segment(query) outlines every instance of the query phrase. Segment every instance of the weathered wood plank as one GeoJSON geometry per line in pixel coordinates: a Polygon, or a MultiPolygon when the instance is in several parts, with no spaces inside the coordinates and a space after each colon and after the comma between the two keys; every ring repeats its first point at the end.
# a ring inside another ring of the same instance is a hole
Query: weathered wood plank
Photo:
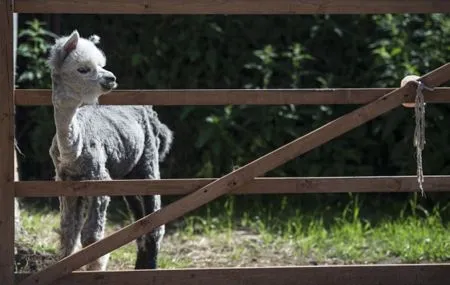
{"type": "MultiPolygon", "coordinates": [[[[305,105],[309,105],[354,104],[366,104],[373,101],[394,90],[393,88],[339,88],[337,89],[296,89],[240,90],[236,89],[184,90],[118,90],[102,96],[99,103],[107,105],[237,105],[241,104],[256,105],[282,105],[286,104],[305,105]]],[[[22,106],[33,105],[51,105],[51,90],[35,90],[19,89],[15,91],[15,103],[22,106]]],[[[424,91],[425,101],[428,103],[450,103],[450,87],[444,87],[440,88],[436,88],[434,92],[424,91]]]]}
{"type": "MultiPolygon", "coordinates": [[[[38,285],[49,284],[88,263],[154,229],[159,226],[167,223],[233,190],[246,184],[256,177],[260,176],[286,162],[345,133],[380,115],[385,113],[400,105],[405,99],[415,95],[415,85],[411,83],[405,86],[385,95],[375,101],[341,117],[304,136],[299,138],[211,183],[155,212],[116,232],[102,240],[94,243],[78,252],[35,274],[22,281],[20,285],[38,285]]],[[[420,80],[426,85],[432,87],[437,86],[447,81],[450,73],[450,62],[421,77],[420,80]]]]}
{"type": "Polygon", "coordinates": [[[71,13],[136,14],[368,14],[391,13],[443,13],[450,12],[450,2],[445,0],[410,0],[406,1],[388,0],[372,0],[368,1],[352,0],[271,0],[229,0],[225,1],[209,0],[92,0],[88,1],[78,0],[15,0],[15,12],[22,13],[71,13]]]}
{"type": "MultiPolygon", "coordinates": [[[[58,285],[146,285],[153,284],[176,285],[182,284],[187,285],[228,285],[232,284],[247,285],[255,284],[262,285],[378,285],[445,285],[450,279],[450,264],[420,264],[418,265],[364,265],[342,266],[310,266],[286,267],[240,268],[192,269],[174,270],[150,270],[95,272],[80,272],[72,273],[66,277],[51,284],[58,285]]],[[[28,275],[22,274],[16,274],[16,280],[21,280],[28,275]]]]}
{"type": "MultiPolygon", "coordinates": [[[[187,195],[217,180],[217,178],[203,178],[201,179],[172,179],[150,180],[125,180],[103,181],[23,181],[15,183],[15,192],[17,197],[45,197],[68,196],[93,196],[108,195],[112,196],[133,195],[151,195],[155,194],[168,195],[187,195]]],[[[367,177],[286,177],[278,178],[274,177],[256,178],[249,183],[235,190],[232,194],[290,194],[313,193],[346,193],[350,192],[357,193],[384,192],[388,193],[411,192],[418,191],[417,176],[389,176],[385,177],[375,176],[367,177]]],[[[426,192],[445,192],[450,191],[450,176],[425,176],[424,188],[426,192]]]]}
{"type": "Polygon", "coordinates": [[[0,158],[0,260],[0,283],[3,285],[12,285],[14,281],[14,195],[14,126],[13,69],[13,24],[12,1],[8,0],[0,0],[0,158]]]}

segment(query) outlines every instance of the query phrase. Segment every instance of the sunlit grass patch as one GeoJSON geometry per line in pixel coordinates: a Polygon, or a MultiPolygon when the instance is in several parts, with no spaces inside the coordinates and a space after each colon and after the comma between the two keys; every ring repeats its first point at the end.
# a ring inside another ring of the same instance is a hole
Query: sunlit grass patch
{"type": "Polygon", "coordinates": [[[48,209],[32,210],[28,210],[21,209],[21,222],[22,232],[19,236],[19,242],[26,245],[35,251],[52,254],[56,254],[59,247],[59,237],[58,233],[59,227],[59,216],[57,212],[48,209]]]}
{"type": "MultiPolygon", "coordinates": [[[[329,208],[312,211],[291,207],[287,201],[282,199],[279,204],[273,203],[267,207],[257,206],[238,210],[235,197],[230,197],[207,206],[203,209],[203,213],[193,213],[172,224],[167,225],[168,230],[163,242],[159,258],[159,267],[165,269],[197,267],[303,265],[308,264],[342,264],[450,262],[450,230],[447,213],[449,206],[436,206],[432,211],[427,211],[417,205],[417,197],[403,203],[395,215],[376,215],[369,218],[361,213],[366,209],[357,196],[349,200],[348,204],[338,210],[329,208]]],[[[32,246],[33,250],[53,254],[57,253],[59,241],[57,232],[59,228],[59,215],[58,211],[40,210],[32,210],[24,208],[22,212],[22,226],[25,232],[19,240],[32,246]]],[[[136,256],[136,243],[132,241],[111,253],[108,270],[133,270],[136,256]]],[[[111,219],[107,226],[107,235],[130,223],[130,219],[123,213],[120,219],[111,219]]]]}

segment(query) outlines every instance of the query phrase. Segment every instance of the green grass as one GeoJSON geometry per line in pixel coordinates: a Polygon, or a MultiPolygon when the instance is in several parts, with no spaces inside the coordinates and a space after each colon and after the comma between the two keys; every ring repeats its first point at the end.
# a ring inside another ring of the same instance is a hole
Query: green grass
{"type": "Polygon", "coordinates": [[[266,207],[247,208],[244,212],[235,213],[234,198],[229,198],[223,205],[222,215],[210,215],[217,210],[207,208],[205,217],[199,216],[193,216],[186,218],[184,234],[191,237],[202,236],[213,238],[221,234],[228,235],[230,240],[237,237],[231,233],[238,231],[249,232],[258,237],[253,246],[261,247],[276,254],[288,248],[294,263],[308,261],[316,263],[366,263],[397,262],[414,263],[427,261],[432,262],[450,262],[450,231],[449,222],[440,217],[442,213],[448,213],[449,205],[442,207],[436,205],[430,213],[417,204],[417,196],[413,195],[412,199],[405,202],[396,215],[384,215],[368,218],[361,216],[362,204],[355,195],[342,210],[324,214],[318,213],[307,213],[287,206],[287,200],[281,200],[279,204],[266,207]]]}
{"type": "Polygon", "coordinates": [[[48,209],[43,209],[39,210],[33,209],[21,209],[21,226],[23,230],[18,239],[21,243],[36,251],[52,254],[56,253],[58,249],[58,236],[59,216],[55,212],[48,209]]]}
{"type": "MultiPolygon", "coordinates": [[[[215,202],[168,226],[168,232],[165,237],[159,261],[160,268],[212,267],[229,266],[252,266],[320,264],[410,263],[429,262],[450,262],[450,228],[448,219],[449,205],[440,206],[438,204],[428,211],[419,205],[417,196],[413,195],[410,199],[391,208],[385,207],[384,211],[375,212],[374,207],[364,207],[364,201],[357,196],[351,196],[346,204],[319,207],[314,210],[293,206],[294,202],[288,198],[275,200],[271,204],[257,202],[247,203],[247,207],[243,207],[238,197],[227,197],[215,202]]],[[[52,253],[57,252],[58,244],[57,232],[59,220],[57,211],[42,210],[38,211],[25,208],[22,212],[23,229],[27,232],[20,239],[37,250],[52,253]]],[[[136,243],[132,242],[112,252],[110,260],[109,269],[121,270],[134,268],[136,243]]],[[[122,223],[109,222],[107,232],[109,234],[129,222],[126,218],[122,223]]]]}

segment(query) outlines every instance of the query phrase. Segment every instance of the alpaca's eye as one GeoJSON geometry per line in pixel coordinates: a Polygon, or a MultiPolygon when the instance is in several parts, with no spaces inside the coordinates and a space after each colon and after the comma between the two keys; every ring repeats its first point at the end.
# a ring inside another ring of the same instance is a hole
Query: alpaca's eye
{"type": "Polygon", "coordinates": [[[90,68],[88,67],[81,67],[77,69],[78,72],[84,74],[88,73],[89,71],[90,73],[90,68]]]}

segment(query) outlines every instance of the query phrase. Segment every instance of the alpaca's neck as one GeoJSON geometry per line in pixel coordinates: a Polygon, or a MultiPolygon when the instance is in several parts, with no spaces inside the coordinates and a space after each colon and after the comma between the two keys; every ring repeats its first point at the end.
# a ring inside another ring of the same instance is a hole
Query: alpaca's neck
{"type": "Polygon", "coordinates": [[[56,134],[58,146],[60,154],[60,161],[72,161],[76,159],[81,155],[82,147],[82,137],[81,126],[78,121],[77,116],[78,109],[81,103],[75,99],[76,97],[69,93],[68,88],[64,88],[64,85],[53,84],[53,93],[54,117],[56,129],[56,134]]]}

